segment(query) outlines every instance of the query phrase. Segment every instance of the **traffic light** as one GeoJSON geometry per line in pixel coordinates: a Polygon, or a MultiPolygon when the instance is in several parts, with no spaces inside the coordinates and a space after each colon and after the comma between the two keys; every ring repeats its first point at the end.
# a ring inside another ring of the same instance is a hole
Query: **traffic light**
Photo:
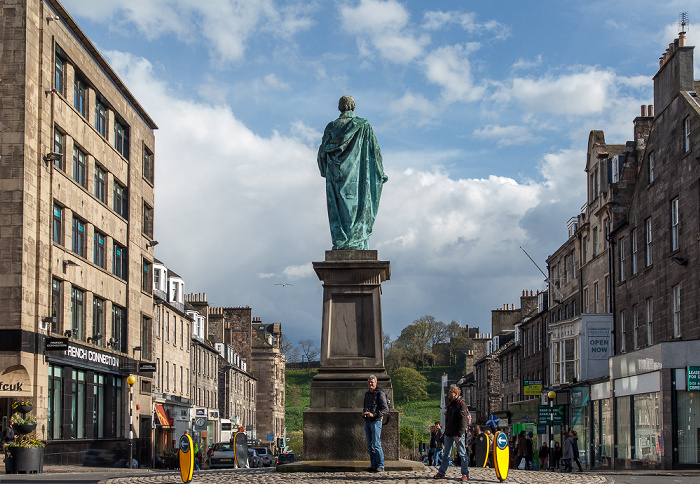
{"type": "Polygon", "coordinates": [[[425,453],[426,451],[426,443],[422,441],[419,444],[419,452],[421,453],[425,453]]]}
{"type": "Polygon", "coordinates": [[[277,446],[281,449],[285,448],[284,447],[284,439],[282,437],[278,437],[277,440],[277,446]]]}

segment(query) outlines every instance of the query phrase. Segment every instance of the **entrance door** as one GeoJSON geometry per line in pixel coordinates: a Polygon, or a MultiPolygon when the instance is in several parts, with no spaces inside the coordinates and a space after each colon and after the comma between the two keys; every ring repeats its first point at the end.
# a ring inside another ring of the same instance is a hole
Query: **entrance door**
{"type": "Polygon", "coordinates": [[[152,417],[141,415],[139,421],[139,438],[140,450],[138,454],[140,456],[139,460],[139,464],[148,467],[152,467],[153,463],[152,442],[152,417]]]}

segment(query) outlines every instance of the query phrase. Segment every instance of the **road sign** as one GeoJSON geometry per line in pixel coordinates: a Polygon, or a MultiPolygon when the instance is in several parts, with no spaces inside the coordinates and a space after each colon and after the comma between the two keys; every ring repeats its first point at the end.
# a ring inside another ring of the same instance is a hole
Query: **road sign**
{"type": "Polygon", "coordinates": [[[266,441],[269,442],[274,442],[274,434],[269,433],[267,434],[266,435],[266,441]]]}
{"type": "Polygon", "coordinates": [[[548,425],[564,425],[564,405],[554,405],[551,410],[553,413],[553,422],[551,421],[550,412],[550,406],[546,405],[538,405],[538,423],[548,425]]]}

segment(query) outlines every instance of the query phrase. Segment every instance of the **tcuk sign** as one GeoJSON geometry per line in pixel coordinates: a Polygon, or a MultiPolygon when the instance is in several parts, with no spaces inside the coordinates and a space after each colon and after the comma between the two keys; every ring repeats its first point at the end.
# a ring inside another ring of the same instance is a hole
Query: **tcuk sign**
{"type": "Polygon", "coordinates": [[[591,360],[606,360],[611,356],[610,343],[611,338],[609,330],[595,329],[588,329],[588,358],[591,360]]]}

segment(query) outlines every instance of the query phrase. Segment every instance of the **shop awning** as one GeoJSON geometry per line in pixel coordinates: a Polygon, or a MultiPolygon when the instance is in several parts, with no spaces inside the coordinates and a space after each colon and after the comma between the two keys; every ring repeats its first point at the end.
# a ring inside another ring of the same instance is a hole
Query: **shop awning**
{"type": "Polygon", "coordinates": [[[161,404],[155,404],[156,424],[164,428],[170,428],[170,423],[165,411],[161,404]]]}

